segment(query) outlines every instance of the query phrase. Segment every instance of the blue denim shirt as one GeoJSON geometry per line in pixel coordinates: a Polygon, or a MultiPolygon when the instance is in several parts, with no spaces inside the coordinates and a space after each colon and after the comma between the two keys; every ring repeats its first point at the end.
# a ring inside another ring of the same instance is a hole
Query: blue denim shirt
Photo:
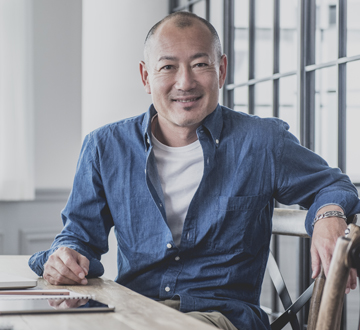
{"type": "Polygon", "coordinates": [[[309,209],[306,224],[307,231],[312,234],[312,222],[318,209],[327,204],[339,204],[348,216],[360,212],[356,189],[339,169],[330,169],[324,160],[312,152],[300,146],[296,138],[288,132],[288,125],[280,120],[272,118],[264,119],[233,111],[218,105],[215,111],[208,116],[196,131],[204,153],[204,173],[199,186],[190,204],[185,221],[180,245],[176,247],[166,220],[164,201],[151,142],[151,118],[156,112],[153,106],[143,115],[107,125],[89,134],[84,141],[77,167],[73,188],[66,206],[62,212],[64,227],[48,251],[37,252],[29,261],[30,267],[40,276],[43,272],[43,266],[49,255],[61,246],[68,246],[85,255],[90,261],[90,276],[102,276],[101,255],[108,251],[108,233],[114,225],[118,244],[118,271],[117,282],[133,290],[156,300],[181,299],[180,311],[220,311],[240,329],[269,329],[268,316],[259,308],[259,298],[269,250],[274,202],[274,198],[285,204],[298,204],[309,209]]]}

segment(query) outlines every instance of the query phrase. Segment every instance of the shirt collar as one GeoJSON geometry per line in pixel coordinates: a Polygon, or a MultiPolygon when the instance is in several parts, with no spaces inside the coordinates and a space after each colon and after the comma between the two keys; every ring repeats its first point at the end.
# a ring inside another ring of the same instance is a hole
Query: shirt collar
{"type": "Polygon", "coordinates": [[[145,147],[145,151],[147,151],[151,145],[151,120],[152,118],[157,112],[154,107],[152,103],[148,110],[145,114],[142,124],[142,130],[144,141],[145,147]]]}
{"type": "MultiPolygon", "coordinates": [[[[220,105],[218,104],[215,110],[206,117],[203,122],[198,129],[198,131],[201,127],[205,127],[209,133],[214,143],[218,146],[220,141],[220,135],[222,130],[223,124],[222,110],[220,105]]],[[[148,150],[151,144],[151,119],[157,112],[152,103],[144,117],[142,124],[142,129],[144,140],[145,146],[145,150],[148,150]]]]}
{"type": "Polygon", "coordinates": [[[222,107],[218,104],[215,110],[205,118],[201,126],[199,127],[205,127],[210,134],[211,137],[214,143],[218,146],[220,142],[220,136],[222,131],[223,125],[222,107]]]}

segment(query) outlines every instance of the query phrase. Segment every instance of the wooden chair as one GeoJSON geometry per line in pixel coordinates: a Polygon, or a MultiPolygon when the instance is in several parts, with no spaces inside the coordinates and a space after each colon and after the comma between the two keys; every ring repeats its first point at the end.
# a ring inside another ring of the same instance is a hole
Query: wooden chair
{"type": "Polygon", "coordinates": [[[349,274],[351,268],[357,268],[359,273],[360,264],[359,260],[360,244],[360,228],[354,224],[350,224],[348,227],[346,236],[338,238],[330,266],[328,276],[324,286],[322,297],[320,303],[319,311],[315,327],[311,329],[322,330],[336,330],[340,329],[341,314],[343,305],[346,285],[349,274]]]}
{"type": "MultiPolygon", "coordinates": [[[[340,327],[341,315],[345,292],[346,285],[350,270],[350,268],[357,268],[360,275],[360,228],[354,224],[350,224],[347,231],[347,235],[338,239],[332,260],[327,280],[325,282],[325,277],[323,269],[317,279],[304,292],[295,302],[292,302],[284,281],[273,257],[270,253],[268,264],[268,269],[270,276],[285,310],[271,325],[272,330],[279,330],[289,323],[294,330],[300,330],[300,326],[297,319],[296,315],[311,297],[307,330],[338,330],[340,327]]],[[[274,210],[273,225],[273,234],[303,237],[309,237],[306,232],[304,226],[306,211],[281,209],[274,210]]],[[[356,222],[356,217],[354,217],[352,222],[356,222]]]]}

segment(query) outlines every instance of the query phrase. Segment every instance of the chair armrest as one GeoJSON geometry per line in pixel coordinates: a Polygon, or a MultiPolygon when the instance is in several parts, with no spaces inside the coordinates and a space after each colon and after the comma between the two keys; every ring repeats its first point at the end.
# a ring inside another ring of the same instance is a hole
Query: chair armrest
{"type": "Polygon", "coordinates": [[[303,210],[281,209],[274,209],[273,220],[272,233],[274,234],[296,236],[310,238],[305,229],[305,219],[307,212],[303,210]]]}

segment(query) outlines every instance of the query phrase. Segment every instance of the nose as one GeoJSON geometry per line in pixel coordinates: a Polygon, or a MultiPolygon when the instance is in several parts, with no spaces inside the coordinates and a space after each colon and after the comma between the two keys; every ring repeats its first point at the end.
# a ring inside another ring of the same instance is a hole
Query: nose
{"type": "Polygon", "coordinates": [[[175,88],[182,91],[187,91],[191,90],[196,87],[196,81],[194,73],[191,69],[190,67],[180,67],[177,73],[176,78],[175,88]]]}

